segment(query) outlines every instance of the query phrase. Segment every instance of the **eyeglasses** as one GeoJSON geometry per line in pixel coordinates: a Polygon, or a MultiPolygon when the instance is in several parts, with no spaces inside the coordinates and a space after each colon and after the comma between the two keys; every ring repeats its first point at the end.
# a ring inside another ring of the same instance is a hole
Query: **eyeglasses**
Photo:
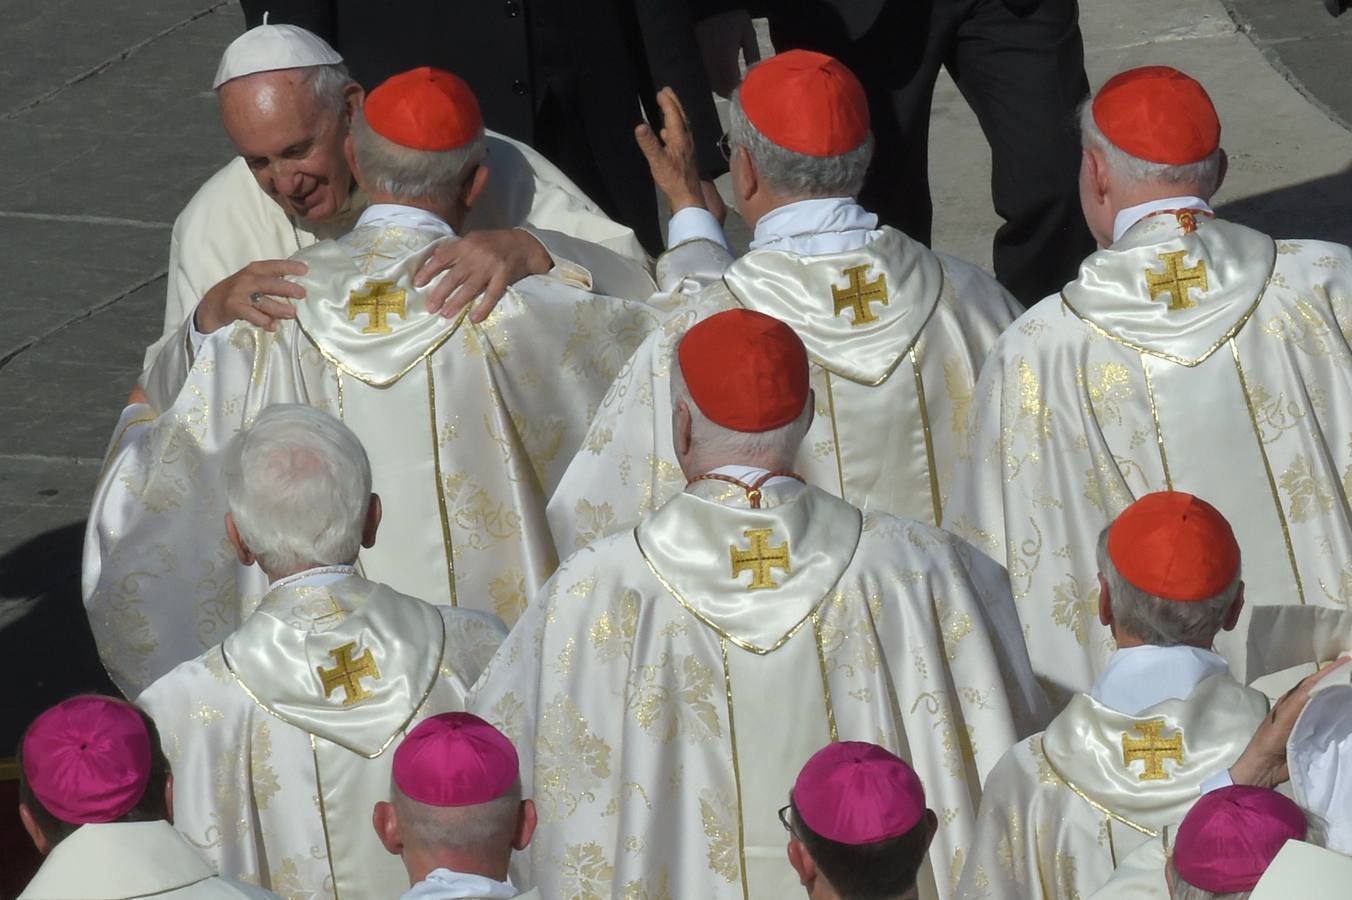
{"type": "Polygon", "coordinates": [[[793,835],[793,828],[788,816],[793,805],[787,804],[778,810],[778,817],[785,830],[793,835]]]}
{"type": "Polygon", "coordinates": [[[729,133],[725,132],[717,142],[717,146],[722,156],[725,161],[730,161],[732,150],[729,133]]]}

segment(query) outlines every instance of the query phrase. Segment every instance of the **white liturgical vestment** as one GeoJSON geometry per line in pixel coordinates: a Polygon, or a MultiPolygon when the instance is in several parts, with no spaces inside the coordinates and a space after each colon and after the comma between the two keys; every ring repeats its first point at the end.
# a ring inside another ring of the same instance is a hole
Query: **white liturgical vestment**
{"type": "Polygon", "coordinates": [[[1091,694],[1076,694],[1045,730],[1012,748],[985,781],[976,833],[958,893],[963,900],[1080,900],[1104,885],[1120,862],[1138,847],[1161,836],[1162,829],[1181,820],[1196,799],[1237,760],[1268,711],[1267,697],[1235,681],[1219,655],[1195,648],[1142,646],[1118,652],[1091,694]]]}
{"type": "Polygon", "coordinates": [[[156,682],[136,700],[154,718],[174,775],[174,824],[227,876],[262,884],[286,898],[335,897],[343,898],[394,897],[408,881],[401,859],[385,851],[370,822],[375,802],[389,798],[393,748],[407,730],[429,715],[464,709],[465,696],[506,634],[500,621],[484,613],[433,606],[337,568],[314,570],[277,583],[254,612],[224,643],[181,665],[156,682]]]}
{"type": "Polygon", "coordinates": [[[167,820],[83,825],[55,846],[18,900],[128,900],[151,897],[166,900],[273,900],[278,896],[269,891],[217,875],[202,853],[193,847],[167,820]]]}
{"type": "Polygon", "coordinates": [[[988,349],[1014,316],[1018,305],[993,279],[972,265],[931,251],[892,228],[876,229],[876,218],[851,201],[813,200],[780,209],[758,224],[752,251],[729,265],[721,279],[679,278],[670,254],[657,265],[661,282],[690,294],[637,352],[613,385],[549,506],[549,517],[561,554],[585,546],[601,536],[633,527],[641,517],[681,491],[684,484],[672,450],[669,371],[674,347],[689,327],[715,313],[740,305],[775,317],[793,327],[808,350],[817,415],[793,465],[797,473],[857,506],[939,525],[973,384],[988,349]],[[776,220],[795,233],[774,234],[776,220]],[[805,215],[788,216],[800,204],[810,207],[805,215]]]}
{"type": "Polygon", "coordinates": [[[800,768],[816,750],[836,739],[871,740],[911,761],[924,783],[928,802],[943,821],[921,875],[922,898],[948,897],[970,841],[982,777],[1005,749],[1037,727],[1044,705],[1011,618],[1004,574],[978,552],[937,528],[850,506],[825,491],[786,479],[762,486],[761,508],[751,508],[745,489],[719,481],[699,480],[633,529],[600,541],[570,557],[536,597],[477,687],[470,709],[503,729],[519,749],[524,790],[536,803],[541,821],[520,868],[546,897],[653,897],[782,900],[802,891],[784,857],[785,835],[776,817],[800,768]]]}
{"type": "MultiPolygon", "coordinates": [[[[356,187],[345,208],[325,223],[313,224],[292,218],[260,188],[243,157],[236,157],[203,184],[176,219],[171,234],[163,334],[146,352],[141,381],[153,403],[161,409],[176,392],[190,363],[185,326],[208,289],[255,261],[285,259],[321,240],[334,239],[349,231],[366,205],[365,197],[356,187]]],[[[652,284],[641,275],[649,260],[631,229],[611,220],[556,167],[531,147],[488,130],[486,136],[489,180],[466,221],[466,232],[522,226],[530,228],[552,253],[595,269],[598,289],[640,300],[652,284]],[[608,266],[605,252],[589,252],[585,243],[593,242],[623,258],[608,266]],[[622,277],[606,278],[617,271],[622,277]]]]}
{"type": "MultiPolygon", "coordinates": [[[[1352,315],[1352,255],[1346,247],[1314,241],[1279,242],[1251,229],[1214,219],[1204,209],[1150,214],[1084,262],[1078,279],[1031,309],[995,343],[973,395],[968,435],[944,524],[1007,565],[1035,670],[1067,692],[1087,690],[1112,651],[1111,635],[1097,622],[1096,537],[1132,500],[1155,490],[1187,490],[1215,505],[1228,518],[1242,549],[1246,595],[1254,604],[1347,605],[1352,599],[1352,538],[1347,493],[1352,484],[1352,357],[1345,330],[1352,315]]],[[[1246,606],[1237,630],[1219,635],[1216,646],[1239,679],[1246,680],[1244,644],[1251,610],[1246,606]]]]}
{"type": "Polygon", "coordinates": [[[174,403],[148,423],[134,425],[113,445],[91,515],[84,568],[86,605],[103,661],[121,688],[133,693],[173,666],[219,641],[247,615],[265,588],[257,569],[238,566],[220,535],[226,506],[219,461],[229,440],[270,402],[303,402],[326,410],[354,430],[366,449],[384,512],[380,542],[358,559],[364,575],[431,602],[487,609],[511,624],[558,563],[544,511],[546,499],[584,435],[591,415],[621,366],[658,319],[651,306],[587,292],[587,271],[559,265],[558,275],[529,277],[513,286],[483,324],[428,313],[411,279],[437,242],[455,240],[449,226],[424,211],[393,205],[371,206],[351,235],[312,246],[297,256],[311,267],[302,279],[309,296],[273,334],[241,321],[209,336],[174,403]]]}

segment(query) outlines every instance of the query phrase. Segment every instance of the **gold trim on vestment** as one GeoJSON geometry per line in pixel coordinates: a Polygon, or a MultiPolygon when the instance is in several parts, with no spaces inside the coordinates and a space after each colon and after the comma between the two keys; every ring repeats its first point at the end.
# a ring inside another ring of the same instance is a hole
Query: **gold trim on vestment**
{"type": "Polygon", "coordinates": [[[126,434],[135,425],[153,422],[159,417],[153,412],[148,414],[138,415],[124,425],[117,435],[108,452],[95,483],[99,484],[103,479],[111,465],[114,458],[121,449],[120,445],[126,434]]]}
{"type": "Polygon", "coordinates": [[[908,353],[912,364],[921,420],[922,424],[935,526],[940,528],[942,521],[942,505],[930,421],[928,413],[924,385],[920,365],[917,354],[918,341],[913,343],[908,353]]]}
{"type": "Polygon", "coordinates": [[[17,758],[11,757],[10,758],[0,759],[0,781],[16,781],[19,777],[19,768],[17,758]]]}
{"type": "Polygon", "coordinates": [[[450,605],[455,608],[458,604],[455,573],[454,552],[448,515],[446,508],[445,493],[440,460],[440,449],[434,381],[434,372],[430,359],[427,359],[427,379],[432,441],[432,452],[438,509],[443,536],[443,543],[447,572],[450,605]]]}
{"type": "Polygon", "coordinates": [[[317,752],[316,737],[312,732],[309,736],[312,750],[317,791],[316,796],[325,843],[326,855],[334,893],[334,900],[339,900],[337,885],[338,881],[333,868],[333,856],[327,821],[327,815],[323,797],[323,788],[317,752]]]}
{"type": "MultiPolygon", "coordinates": [[[[656,568],[644,549],[635,527],[633,533],[637,547],[649,570],[678,603],[689,613],[719,636],[721,640],[727,641],[744,650],[763,656],[773,652],[785,645],[806,623],[810,621],[826,600],[830,598],[841,578],[852,563],[853,559],[858,547],[858,539],[851,549],[850,556],[840,573],[824,595],[814,603],[806,614],[772,645],[767,648],[762,648],[740,639],[723,629],[688,602],[664,576],[656,568]]],[[[862,518],[862,514],[856,508],[856,513],[862,518]]],[[[862,537],[862,520],[860,533],[862,537]]]]}
{"type": "Polygon", "coordinates": [[[837,742],[839,738],[830,689],[824,649],[821,634],[821,623],[818,611],[813,611],[811,618],[822,685],[825,708],[831,743],[837,742]]]}
{"type": "Polygon", "coordinates": [[[341,422],[345,417],[344,397],[343,388],[343,374],[341,370],[335,370],[337,399],[338,417],[341,422]]]}
{"type": "Polygon", "coordinates": [[[831,382],[831,374],[830,370],[824,370],[828,403],[828,413],[831,420],[831,424],[840,491],[839,497],[846,499],[845,487],[841,457],[841,450],[836,417],[833,393],[831,382]]]}
{"type": "Polygon", "coordinates": [[[299,318],[295,319],[297,326],[325,360],[341,372],[345,373],[369,386],[381,388],[390,386],[407,374],[420,363],[427,359],[458,331],[473,304],[467,304],[457,316],[451,327],[431,344],[406,367],[388,379],[376,380],[368,377],[349,368],[325,349],[309,332],[301,322],[299,318]]]}
{"type": "Polygon", "coordinates": [[[738,848],[743,899],[749,900],[749,886],[747,880],[742,787],[735,729],[735,721],[730,670],[728,660],[727,641],[719,640],[724,676],[725,693],[728,713],[729,737],[736,793],[738,828],[738,848]]]}
{"type": "Polygon", "coordinates": [[[1044,750],[1040,750],[1041,754],[1049,769],[1056,777],[1062,783],[1074,793],[1100,813],[1152,838],[1158,836],[1159,832],[1133,822],[1094,800],[1060,773],[1052,762],[1050,757],[1044,750]]]}
{"type": "Polygon", "coordinates": [[[1108,847],[1113,868],[1116,869],[1119,865],[1114,842],[1112,821],[1111,817],[1105,817],[1105,825],[1108,841],[1108,847]]]}
{"type": "Polygon", "coordinates": [[[1146,355],[1141,353],[1141,363],[1147,396],[1157,437],[1157,442],[1167,490],[1173,492],[1174,488],[1154,393],[1152,380],[1146,355]]]}
{"type": "Polygon", "coordinates": [[[1268,481],[1272,498],[1281,527],[1301,607],[1307,604],[1287,519],[1278,488],[1264,444],[1261,430],[1258,424],[1252,399],[1236,345],[1230,344],[1241,389],[1244,395],[1250,420],[1268,481]]]}

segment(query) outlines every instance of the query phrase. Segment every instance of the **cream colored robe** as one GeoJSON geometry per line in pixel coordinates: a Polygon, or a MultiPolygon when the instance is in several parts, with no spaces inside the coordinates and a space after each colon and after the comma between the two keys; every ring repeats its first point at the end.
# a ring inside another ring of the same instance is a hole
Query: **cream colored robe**
{"type": "Polygon", "coordinates": [[[977,829],[959,890],[962,900],[1077,900],[1102,887],[1125,856],[1180,819],[1200,795],[1203,783],[1234,763],[1269,710],[1265,695],[1240,685],[1229,673],[1218,673],[1203,680],[1186,699],[1160,702],[1131,717],[1078,693],[1043,732],[1013,747],[985,781],[977,829]],[[1162,749],[1159,754],[1143,751],[1146,742],[1162,749]],[[1180,762],[1171,756],[1175,744],[1180,762]]]}
{"type": "MultiPolygon", "coordinates": [[[[1352,598],[1352,532],[1347,495],[1352,479],[1352,355],[1346,335],[1352,313],[1352,255],[1346,247],[1313,241],[1278,242],[1245,227],[1197,216],[1196,232],[1186,233],[1176,216],[1162,213],[1136,223],[1115,246],[1088,257],[1077,281],[1033,307],[995,344],[973,395],[966,450],[958,466],[945,524],[1007,566],[1035,670],[1066,693],[1087,690],[1112,651],[1111,637],[1097,621],[1096,537],[1122,509],[1147,492],[1171,489],[1193,492],[1217,506],[1234,528],[1243,553],[1243,572],[1250,604],[1346,605],[1352,598]],[[1152,299],[1147,279],[1159,282],[1175,263],[1190,306],[1176,309],[1167,289],[1152,299]],[[1204,267],[1206,287],[1190,286],[1204,267]]],[[[1219,636],[1216,648],[1244,681],[1248,607],[1237,629],[1219,636]]]]}
{"type": "MultiPolygon", "coordinates": [[[[204,183],[175,220],[171,236],[166,288],[166,308],[162,336],[146,351],[141,381],[156,408],[163,408],[177,391],[190,362],[185,329],[186,321],[209,288],[256,260],[285,259],[320,240],[333,239],[350,230],[367,203],[359,192],[333,220],[316,226],[293,220],[260,188],[242,157],[236,157],[204,183]]],[[[641,275],[649,260],[631,229],[609,219],[566,175],[531,147],[488,130],[487,134],[489,182],[464,227],[468,231],[528,226],[554,254],[594,268],[600,291],[641,300],[653,286],[641,275]],[[624,258],[606,261],[607,254],[585,247],[590,241],[624,258]]]]}
{"type": "Polygon", "coordinates": [[[470,709],[503,728],[519,748],[524,786],[539,808],[540,824],[520,869],[548,897],[789,898],[802,891],[784,856],[785,835],[776,817],[803,762],[835,738],[875,741],[913,762],[941,824],[921,877],[922,898],[948,897],[970,842],[981,780],[1005,749],[1037,727],[1043,704],[1011,618],[1004,574],[979,553],[934,527],[852,507],[823,490],[795,483],[764,487],[764,509],[751,510],[741,488],[702,480],[646,518],[635,530],[611,536],[570,557],[539,593],[477,687],[470,709]],[[780,562],[739,570],[736,555],[759,550],[780,562]]]}
{"type": "Polygon", "coordinates": [[[173,405],[114,440],[91,512],[84,566],[85,603],[104,664],[122,689],[133,694],[173,666],[219,641],[243,620],[266,588],[257,569],[237,566],[223,537],[224,494],[219,459],[230,439],[268,403],[303,402],[331,412],[355,431],[367,450],[384,511],[380,543],[359,558],[366,575],[433,602],[490,610],[513,623],[532,591],[550,575],[558,562],[545,517],[545,502],[620,366],[657,321],[650,306],[586,292],[590,274],[571,265],[561,270],[567,278],[533,276],[512,287],[490,317],[481,324],[429,315],[411,277],[441,237],[429,231],[371,226],[301,252],[311,271],[301,280],[310,296],[274,334],[240,321],[209,337],[173,405]],[[361,310],[372,289],[403,295],[404,315],[381,315],[390,333],[366,333],[374,318],[361,310]]]}
{"type": "MultiPolygon", "coordinates": [[[[809,351],[817,415],[795,463],[796,472],[857,506],[938,524],[951,486],[951,472],[973,383],[989,346],[1014,317],[1017,304],[997,283],[974,266],[930,251],[895,229],[883,228],[881,237],[857,251],[811,256],[776,250],[754,250],[732,263],[720,279],[709,280],[707,272],[685,280],[677,294],[694,291],[636,353],[609,392],[581,448],[549,503],[549,518],[561,554],[586,546],[600,537],[633,527],[641,517],[681,491],[684,483],[672,452],[669,367],[674,345],[689,327],[713,314],[739,305],[774,316],[794,327],[809,351]],[[837,306],[833,297],[852,295],[852,286],[877,294],[862,319],[851,304],[837,306]]],[[[659,279],[671,286],[675,278],[665,260],[659,263],[659,279]]]]}
{"type": "Polygon", "coordinates": [[[374,803],[389,798],[392,751],[407,730],[429,715],[464,709],[464,698],[506,633],[500,621],[487,614],[432,606],[354,575],[323,586],[284,584],[270,592],[251,616],[224,643],[183,664],[153,684],[136,701],[154,718],[174,774],[175,826],[226,875],[264,885],[286,898],[372,898],[397,896],[409,882],[401,859],[386,852],[370,824],[374,803]],[[352,674],[350,683],[325,681],[345,670],[352,674]]]}

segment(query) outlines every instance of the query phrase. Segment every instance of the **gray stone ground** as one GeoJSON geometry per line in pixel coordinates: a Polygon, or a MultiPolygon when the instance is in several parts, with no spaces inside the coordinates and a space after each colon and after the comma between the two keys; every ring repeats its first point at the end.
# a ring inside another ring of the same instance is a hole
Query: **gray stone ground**
{"type": "MultiPolygon", "coordinates": [[[[227,0],[51,0],[41,3],[0,0],[5,52],[0,55],[0,283],[7,287],[0,309],[0,662],[9,672],[8,689],[0,693],[0,757],[7,756],[21,726],[36,710],[71,691],[103,686],[77,596],[83,523],[105,446],[146,347],[160,330],[169,226],[195,187],[230,156],[208,88],[220,51],[243,25],[237,5],[227,0]]],[[[1091,79],[1096,85],[1118,68],[1148,62],[1169,62],[1190,70],[1209,85],[1222,111],[1233,176],[1221,196],[1227,213],[1282,235],[1352,239],[1352,136],[1336,122],[1352,122],[1352,83],[1346,76],[1352,41],[1352,12],[1334,22],[1318,0],[1231,0],[1234,16],[1216,0],[1082,0],[1091,79]]],[[[950,83],[935,95],[936,244],[987,265],[990,235],[997,224],[987,194],[988,158],[980,131],[950,83]]]]}

